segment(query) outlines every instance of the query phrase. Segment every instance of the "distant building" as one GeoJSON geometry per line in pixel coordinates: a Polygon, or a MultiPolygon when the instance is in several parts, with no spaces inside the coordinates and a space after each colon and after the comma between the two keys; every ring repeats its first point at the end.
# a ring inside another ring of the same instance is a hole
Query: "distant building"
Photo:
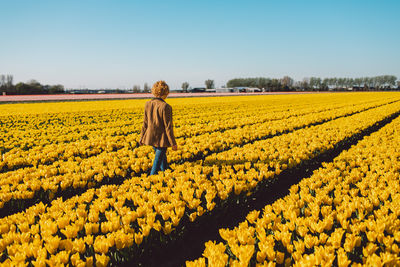
{"type": "Polygon", "coordinates": [[[170,92],[173,93],[184,93],[184,90],[182,89],[170,89],[170,92]]]}
{"type": "Polygon", "coordinates": [[[236,92],[240,92],[235,88],[217,88],[214,90],[218,93],[223,93],[236,92]]]}
{"type": "Polygon", "coordinates": [[[246,92],[246,88],[248,87],[234,87],[234,89],[238,92],[246,92]]]}
{"type": "Polygon", "coordinates": [[[204,87],[198,87],[190,89],[187,91],[191,93],[202,92],[206,92],[206,88],[204,87]]]}
{"type": "Polygon", "coordinates": [[[72,94],[107,94],[124,93],[133,93],[133,91],[131,90],[113,89],[71,89],[66,91],[66,92],[72,94]]]}
{"type": "Polygon", "coordinates": [[[233,88],[239,92],[261,92],[263,91],[259,88],[243,87],[235,87],[233,88]]]}
{"type": "Polygon", "coordinates": [[[246,88],[246,92],[260,92],[263,91],[259,88],[252,88],[248,87],[250,88],[246,88]]]}

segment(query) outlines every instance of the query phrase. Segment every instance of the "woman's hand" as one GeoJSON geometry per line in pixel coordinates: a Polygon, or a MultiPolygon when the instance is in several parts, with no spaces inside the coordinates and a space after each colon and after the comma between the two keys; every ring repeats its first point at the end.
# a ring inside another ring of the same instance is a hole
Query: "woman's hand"
{"type": "Polygon", "coordinates": [[[177,149],[177,145],[173,145],[175,146],[172,146],[172,150],[176,151],[177,149]]]}

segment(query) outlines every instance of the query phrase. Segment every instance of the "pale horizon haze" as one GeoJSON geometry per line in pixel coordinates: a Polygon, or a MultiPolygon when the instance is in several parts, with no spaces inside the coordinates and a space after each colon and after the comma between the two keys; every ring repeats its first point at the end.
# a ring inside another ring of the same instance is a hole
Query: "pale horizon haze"
{"type": "Polygon", "coordinates": [[[165,80],[172,89],[179,89],[184,81],[192,87],[204,86],[204,80],[213,79],[216,87],[224,86],[228,80],[235,78],[258,77],[281,78],[286,75],[300,81],[305,77],[359,77],[385,75],[396,75],[400,80],[400,15],[400,1],[390,0],[374,1],[370,0],[306,1],[287,0],[279,1],[225,1],[121,1],[90,0],[84,1],[45,1],[12,0],[0,2],[0,21],[2,37],[0,43],[0,74],[12,74],[16,83],[34,79],[43,84],[61,84],[68,88],[112,88],[129,89],[136,85],[152,84],[158,80],[165,80]]]}

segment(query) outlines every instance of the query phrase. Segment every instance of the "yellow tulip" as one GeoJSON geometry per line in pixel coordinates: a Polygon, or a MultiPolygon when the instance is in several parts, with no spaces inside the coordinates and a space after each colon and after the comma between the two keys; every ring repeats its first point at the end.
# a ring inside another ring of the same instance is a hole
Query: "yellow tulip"
{"type": "Polygon", "coordinates": [[[92,224],[90,223],[86,223],[84,226],[86,235],[91,235],[92,233],[92,224]]]}
{"type": "Polygon", "coordinates": [[[144,237],[148,236],[151,230],[151,226],[150,226],[146,224],[147,225],[143,225],[141,230],[144,237]]]}
{"type": "Polygon", "coordinates": [[[62,250],[71,251],[73,247],[73,244],[71,239],[63,239],[61,240],[60,240],[59,244],[59,248],[62,250]]]}
{"type": "Polygon", "coordinates": [[[173,229],[172,226],[171,222],[167,221],[166,223],[165,221],[165,224],[162,228],[165,235],[167,235],[172,232],[173,229]]]}
{"type": "Polygon", "coordinates": [[[57,250],[60,244],[61,238],[57,236],[53,236],[55,237],[48,238],[44,245],[49,253],[52,254],[54,254],[57,250]]]}
{"type": "Polygon", "coordinates": [[[70,223],[70,219],[68,217],[64,216],[62,217],[60,217],[57,221],[58,227],[59,229],[63,229],[70,223]]]}
{"type": "Polygon", "coordinates": [[[267,257],[269,261],[274,261],[275,259],[276,253],[273,247],[268,247],[266,251],[267,257]]]}
{"type": "Polygon", "coordinates": [[[373,231],[368,231],[366,234],[369,241],[371,242],[375,242],[375,241],[377,237],[377,233],[373,231]]]}
{"type": "Polygon", "coordinates": [[[392,244],[391,249],[391,251],[395,254],[399,255],[400,254],[400,250],[398,245],[396,244],[392,244]]]}
{"type": "Polygon", "coordinates": [[[107,266],[109,261],[110,260],[108,256],[104,254],[95,254],[96,264],[96,266],[103,267],[107,266]]]}
{"type": "Polygon", "coordinates": [[[266,251],[258,251],[256,255],[256,259],[258,263],[261,263],[265,261],[267,254],[266,256],[266,251]]]}
{"type": "Polygon", "coordinates": [[[206,267],[206,265],[205,258],[202,257],[193,261],[186,261],[186,263],[185,263],[187,267],[206,267]]]}
{"type": "Polygon", "coordinates": [[[71,262],[73,266],[77,266],[81,261],[79,254],[80,253],[76,253],[72,255],[71,256],[71,262]]]}
{"type": "Polygon", "coordinates": [[[196,219],[197,215],[197,214],[198,213],[194,212],[190,214],[189,217],[190,222],[192,222],[196,219]]]}
{"type": "Polygon", "coordinates": [[[348,258],[344,250],[343,249],[339,249],[337,253],[338,266],[342,266],[347,267],[351,262],[348,258]]]}
{"type": "Polygon", "coordinates": [[[77,252],[82,254],[86,251],[86,247],[84,239],[80,238],[81,239],[75,239],[73,242],[73,244],[72,253],[77,252]]]}
{"type": "Polygon", "coordinates": [[[87,245],[91,246],[93,244],[94,240],[92,235],[87,235],[84,237],[84,241],[87,245]]]}
{"type": "Polygon", "coordinates": [[[279,264],[283,264],[284,260],[284,253],[278,251],[276,254],[276,262],[279,264]]]}
{"type": "Polygon", "coordinates": [[[67,264],[69,260],[69,258],[70,252],[65,251],[61,251],[56,255],[60,263],[65,264],[67,264]]]}
{"type": "Polygon", "coordinates": [[[369,255],[370,256],[375,253],[375,252],[378,248],[376,244],[370,242],[370,244],[369,242],[365,248],[363,248],[363,254],[365,258],[366,256],[366,259],[369,255]]]}
{"type": "Polygon", "coordinates": [[[103,236],[97,236],[94,241],[93,247],[95,252],[99,253],[103,253],[103,254],[108,252],[110,245],[110,244],[107,239],[103,236]]]}
{"type": "Polygon", "coordinates": [[[38,258],[37,257],[35,261],[32,261],[33,266],[38,267],[45,267],[46,265],[46,258],[42,257],[38,258]]]}
{"type": "Polygon", "coordinates": [[[134,239],[135,237],[135,242],[138,246],[139,245],[142,243],[143,239],[143,235],[140,233],[136,233],[134,239]]]}
{"type": "Polygon", "coordinates": [[[60,232],[64,234],[68,239],[74,238],[76,237],[79,230],[79,228],[75,225],[67,225],[65,229],[61,229],[60,232]]]}
{"type": "Polygon", "coordinates": [[[247,217],[246,218],[249,223],[254,224],[255,224],[255,223],[259,216],[260,212],[255,210],[251,212],[247,215],[247,217]]]}
{"type": "Polygon", "coordinates": [[[304,238],[304,243],[307,248],[310,249],[318,242],[318,237],[309,235],[306,235],[304,238]]]}

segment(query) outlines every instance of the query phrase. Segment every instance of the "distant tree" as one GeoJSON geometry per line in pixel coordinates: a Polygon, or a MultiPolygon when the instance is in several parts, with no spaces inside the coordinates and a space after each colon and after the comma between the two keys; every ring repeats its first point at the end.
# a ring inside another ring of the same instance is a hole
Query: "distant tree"
{"type": "Polygon", "coordinates": [[[6,89],[5,83],[6,85],[6,80],[5,75],[0,75],[0,90],[2,90],[4,92],[8,91],[6,89]]]}
{"type": "Polygon", "coordinates": [[[348,78],[342,78],[342,86],[345,90],[347,88],[348,82],[348,78]]]}
{"type": "Polygon", "coordinates": [[[29,80],[27,83],[28,85],[37,86],[41,84],[37,81],[38,80],[33,79],[29,80]]]}
{"type": "Polygon", "coordinates": [[[368,88],[369,82],[369,78],[367,77],[362,77],[361,79],[364,89],[368,88]]]}
{"type": "Polygon", "coordinates": [[[321,86],[321,78],[317,77],[311,77],[310,80],[309,84],[311,88],[311,90],[316,91],[316,90],[320,90],[321,86]]]}
{"type": "Polygon", "coordinates": [[[22,94],[42,94],[46,92],[43,87],[39,82],[32,80],[27,83],[23,83],[21,82],[15,85],[15,92],[11,92],[11,93],[22,94]]]}
{"type": "Polygon", "coordinates": [[[396,84],[397,77],[393,75],[387,75],[386,79],[386,83],[389,85],[394,87],[396,84]]]}
{"type": "Polygon", "coordinates": [[[11,88],[13,85],[13,75],[7,75],[6,78],[6,86],[7,88],[11,88]]]}
{"type": "Polygon", "coordinates": [[[362,84],[362,78],[355,78],[354,80],[354,84],[360,88],[361,88],[362,84]]]}
{"type": "Polygon", "coordinates": [[[328,84],[329,86],[329,79],[325,78],[326,79],[321,80],[323,79],[320,79],[321,83],[320,84],[319,90],[324,91],[328,91],[329,87],[328,84]]]}
{"type": "Polygon", "coordinates": [[[377,90],[381,89],[385,82],[384,76],[375,76],[377,77],[373,77],[374,81],[374,86],[375,84],[376,89],[379,89],[377,90]]]}
{"type": "Polygon", "coordinates": [[[400,80],[398,81],[397,82],[397,88],[400,89],[400,80]]]}
{"type": "Polygon", "coordinates": [[[330,78],[323,78],[325,79],[321,79],[321,83],[329,87],[330,83],[330,78]]]}
{"type": "Polygon", "coordinates": [[[348,78],[347,81],[347,87],[351,87],[355,86],[355,80],[352,78],[348,78]]]}
{"type": "Polygon", "coordinates": [[[317,76],[316,81],[317,90],[322,90],[322,80],[319,76],[318,78],[317,76]]]}
{"type": "Polygon", "coordinates": [[[301,90],[343,90],[346,88],[359,87],[358,90],[369,90],[374,88],[378,90],[390,90],[391,88],[396,86],[397,77],[392,75],[381,75],[383,76],[353,78],[347,77],[334,77],[322,79],[318,77],[305,78],[301,81],[294,82],[290,77],[286,76],[281,79],[273,79],[261,77],[253,78],[236,78],[232,79],[227,82],[227,87],[254,87],[263,88],[269,91],[294,90],[292,89],[301,90]]]}
{"type": "Polygon", "coordinates": [[[271,91],[281,91],[282,89],[282,85],[280,79],[272,78],[274,79],[271,79],[270,85],[271,91]]]}
{"type": "Polygon", "coordinates": [[[132,90],[133,90],[134,93],[139,93],[140,91],[140,85],[134,85],[132,90]]]}
{"type": "MultiPolygon", "coordinates": [[[[27,82],[26,92],[27,90],[28,92],[26,93],[33,94],[39,94],[44,92],[43,87],[37,80],[32,79],[27,82]]],[[[22,93],[24,93],[23,91],[22,93]]]]}
{"type": "Polygon", "coordinates": [[[232,79],[227,82],[227,87],[242,87],[249,86],[249,79],[247,78],[234,78],[236,79],[232,79]]]}
{"type": "Polygon", "coordinates": [[[237,87],[237,83],[239,79],[237,78],[229,80],[226,84],[226,87],[230,88],[233,87],[237,87]]]}
{"type": "Polygon", "coordinates": [[[57,85],[48,86],[48,92],[52,94],[59,93],[65,92],[63,91],[65,90],[63,85],[59,84],[57,85]]]}
{"type": "Polygon", "coordinates": [[[211,80],[209,79],[205,81],[206,89],[210,89],[214,88],[214,80],[211,80]]]}
{"type": "Polygon", "coordinates": [[[301,83],[301,89],[306,91],[309,90],[310,86],[310,78],[303,78],[302,82],[301,83]]]}
{"type": "Polygon", "coordinates": [[[309,85],[312,91],[313,89],[314,91],[315,85],[316,87],[316,82],[315,77],[310,77],[309,81],[309,85]]]}
{"type": "Polygon", "coordinates": [[[267,89],[269,84],[270,84],[271,79],[269,78],[259,77],[258,79],[257,77],[256,87],[260,89],[266,90],[267,89]]]}
{"type": "Polygon", "coordinates": [[[374,87],[375,83],[374,78],[372,77],[365,77],[366,84],[367,84],[369,89],[371,89],[371,87],[374,87]]]}
{"type": "Polygon", "coordinates": [[[337,88],[337,79],[338,78],[334,77],[329,79],[330,81],[330,86],[333,87],[334,90],[338,89],[337,88]]]}
{"type": "Polygon", "coordinates": [[[144,83],[143,92],[145,93],[149,93],[150,91],[150,85],[149,87],[148,83],[144,83]]]}
{"type": "Polygon", "coordinates": [[[285,76],[281,79],[281,83],[284,90],[290,90],[288,89],[292,88],[293,84],[294,84],[294,80],[290,77],[289,76],[285,76]]]}
{"type": "Polygon", "coordinates": [[[301,86],[302,82],[300,81],[294,81],[293,88],[295,91],[300,91],[301,90],[301,86]]]}
{"type": "Polygon", "coordinates": [[[13,75],[0,75],[0,89],[8,94],[33,94],[64,93],[65,91],[64,86],[60,84],[56,85],[41,85],[38,81],[33,79],[28,81],[27,83],[20,82],[13,86],[13,75]]]}
{"type": "Polygon", "coordinates": [[[341,90],[342,89],[345,87],[345,79],[343,78],[338,78],[338,86],[341,90]]]}
{"type": "Polygon", "coordinates": [[[189,83],[187,82],[183,82],[181,88],[182,86],[182,90],[185,92],[187,92],[189,87],[189,83]]]}
{"type": "Polygon", "coordinates": [[[0,75],[0,89],[4,92],[12,92],[14,90],[13,79],[13,75],[0,75]]]}
{"type": "Polygon", "coordinates": [[[16,84],[15,87],[15,93],[19,94],[24,92],[27,91],[28,91],[28,85],[24,83],[20,82],[16,84]]]}

